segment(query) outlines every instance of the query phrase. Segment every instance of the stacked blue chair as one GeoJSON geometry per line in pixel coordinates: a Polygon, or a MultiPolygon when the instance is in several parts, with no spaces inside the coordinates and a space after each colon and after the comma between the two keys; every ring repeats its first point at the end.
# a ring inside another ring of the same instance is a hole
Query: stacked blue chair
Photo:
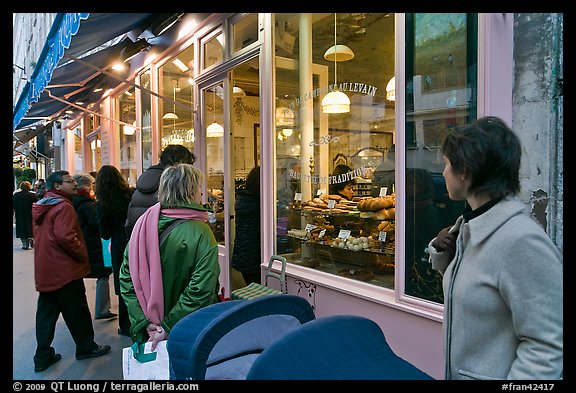
{"type": "Polygon", "coordinates": [[[176,324],[169,335],[167,346],[170,362],[170,379],[202,380],[207,379],[245,379],[246,375],[259,355],[278,340],[293,331],[298,329],[305,323],[315,319],[312,307],[306,299],[294,295],[281,294],[265,296],[252,300],[234,300],[217,303],[199,310],[185,317],[176,324]]]}
{"type": "Polygon", "coordinates": [[[249,380],[428,380],[433,379],[412,364],[395,354],[388,344],[380,327],[372,320],[357,316],[339,315],[319,318],[306,323],[277,341],[261,353],[253,363],[246,377],[249,380]]]}

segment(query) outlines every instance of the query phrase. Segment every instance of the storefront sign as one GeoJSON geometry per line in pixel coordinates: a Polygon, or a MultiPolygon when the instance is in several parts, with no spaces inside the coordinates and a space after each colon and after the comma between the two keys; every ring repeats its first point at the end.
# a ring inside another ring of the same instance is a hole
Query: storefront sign
{"type": "Polygon", "coordinates": [[[289,170],[289,176],[294,179],[310,183],[319,184],[336,184],[341,183],[348,182],[352,180],[357,177],[364,177],[369,170],[369,167],[362,167],[346,173],[335,176],[328,176],[308,175],[297,172],[292,169],[289,170]]]}

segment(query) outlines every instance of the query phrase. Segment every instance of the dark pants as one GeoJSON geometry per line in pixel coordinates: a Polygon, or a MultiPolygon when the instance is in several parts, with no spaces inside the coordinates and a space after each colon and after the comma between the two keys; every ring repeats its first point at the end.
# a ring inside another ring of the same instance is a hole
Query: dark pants
{"type": "Polygon", "coordinates": [[[243,272],[241,273],[245,281],[246,285],[248,285],[253,282],[256,283],[260,284],[261,282],[261,272],[259,271],[257,272],[243,272]]]}
{"type": "Polygon", "coordinates": [[[39,292],[36,316],[36,333],[37,347],[34,361],[36,365],[43,365],[49,362],[55,354],[54,348],[51,346],[54,338],[57,321],[61,313],[65,322],[76,345],[76,355],[89,353],[97,348],[94,338],[94,332],[91,313],[89,308],[83,279],[79,279],[66,284],[63,288],[50,292],[39,292]]]}

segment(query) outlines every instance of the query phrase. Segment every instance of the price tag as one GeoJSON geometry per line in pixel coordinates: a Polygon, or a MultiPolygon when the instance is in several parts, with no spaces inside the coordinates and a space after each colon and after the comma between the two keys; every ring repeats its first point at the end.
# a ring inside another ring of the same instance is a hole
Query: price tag
{"type": "Polygon", "coordinates": [[[297,201],[302,201],[302,193],[300,192],[296,192],[294,196],[294,200],[297,201]]]}
{"type": "Polygon", "coordinates": [[[318,239],[320,239],[325,235],[326,229],[323,229],[319,232],[318,239]]]}
{"type": "Polygon", "coordinates": [[[350,238],[351,230],[341,229],[339,232],[339,233],[338,237],[342,239],[347,239],[349,236],[350,238]]]}
{"type": "Polygon", "coordinates": [[[387,187],[381,187],[380,190],[379,196],[382,197],[382,196],[386,196],[387,194],[387,187]]]}
{"type": "Polygon", "coordinates": [[[326,193],[326,190],[324,189],[318,189],[317,194],[317,196],[319,196],[326,193]]]}
{"type": "Polygon", "coordinates": [[[386,241],[387,233],[386,231],[380,231],[379,234],[379,241],[384,242],[386,241]]]}
{"type": "Polygon", "coordinates": [[[335,207],[336,201],[331,199],[329,200],[328,201],[328,208],[331,209],[335,207]]]}
{"type": "Polygon", "coordinates": [[[305,228],[305,231],[309,233],[314,229],[318,227],[317,226],[312,224],[307,224],[305,228]]]}

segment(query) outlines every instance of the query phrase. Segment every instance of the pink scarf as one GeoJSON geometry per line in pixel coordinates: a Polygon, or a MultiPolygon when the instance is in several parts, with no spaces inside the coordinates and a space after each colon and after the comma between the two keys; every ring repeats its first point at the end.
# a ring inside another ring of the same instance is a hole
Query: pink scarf
{"type": "Polygon", "coordinates": [[[164,317],[164,306],[161,263],[160,258],[158,224],[160,214],[169,217],[207,221],[207,212],[187,208],[169,209],[161,209],[160,203],[156,203],[145,212],[135,223],[130,239],[128,251],[130,274],[138,301],[145,315],[150,322],[159,325],[164,317]]]}

